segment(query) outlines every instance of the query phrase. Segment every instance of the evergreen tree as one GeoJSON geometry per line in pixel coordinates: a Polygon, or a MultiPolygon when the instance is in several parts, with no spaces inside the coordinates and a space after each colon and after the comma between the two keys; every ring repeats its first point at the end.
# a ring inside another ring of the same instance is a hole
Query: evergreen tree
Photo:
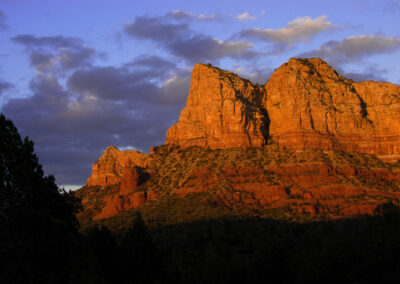
{"type": "Polygon", "coordinates": [[[45,176],[34,152],[34,143],[27,138],[22,140],[16,128],[10,120],[6,119],[4,115],[0,113],[0,268],[0,279],[5,283],[69,283],[74,274],[72,270],[77,265],[74,256],[78,249],[79,237],[77,230],[77,223],[74,213],[78,201],[71,195],[64,192],[60,193],[53,176],[45,176]]]}
{"type": "Polygon", "coordinates": [[[155,281],[160,281],[164,273],[163,272],[162,261],[160,255],[147,230],[147,228],[139,212],[137,212],[131,226],[125,235],[121,243],[120,250],[120,259],[123,278],[122,283],[156,283],[155,281]]]}
{"type": "Polygon", "coordinates": [[[109,283],[119,283],[119,277],[120,271],[117,263],[118,259],[118,249],[116,241],[111,231],[107,227],[103,227],[93,226],[87,233],[85,238],[86,242],[90,249],[90,253],[94,256],[91,259],[96,261],[98,263],[91,265],[96,265],[97,270],[100,277],[109,283]]]}

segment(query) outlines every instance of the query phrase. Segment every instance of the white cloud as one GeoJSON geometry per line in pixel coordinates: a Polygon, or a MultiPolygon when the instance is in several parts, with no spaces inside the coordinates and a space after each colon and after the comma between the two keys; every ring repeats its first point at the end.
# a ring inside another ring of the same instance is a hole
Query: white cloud
{"type": "Polygon", "coordinates": [[[277,43],[282,44],[292,45],[297,42],[306,42],[318,34],[324,31],[331,30],[338,27],[333,26],[326,15],[323,15],[313,19],[308,16],[297,18],[287,24],[286,27],[278,29],[271,29],[269,28],[265,29],[255,28],[247,30],[242,31],[240,35],[243,37],[251,37],[256,38],[261,40],[272,41],[277,43]]]}
{"type": "Polygon", "coordinates": [[[127,151],[132,150],[139,151],[138,148],[133,145],[125,145],[127,146],[123,146],[117,147],[117,148],[122,151],[127,151]]]}
{"type": "Polygon", "coordinates": [[[237,15],[235,18],[240,21],[255,20],[256,18],[256,17],[251,15],[247,12],[244,12],[244,13],[237,15]]]}

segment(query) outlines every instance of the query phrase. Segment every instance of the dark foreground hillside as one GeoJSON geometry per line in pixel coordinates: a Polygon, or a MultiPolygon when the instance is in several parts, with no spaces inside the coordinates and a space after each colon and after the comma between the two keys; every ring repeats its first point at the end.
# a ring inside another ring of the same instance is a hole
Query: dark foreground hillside
{"type": "MultiPolygon", "coordinates": [[[[201,220],[173,225],[160,225],[147,228],[158,250],[158,254],[154,255],[154,251],[143,251],[144,255],[138,255],[131,261],[147,262],[151,254],[155,265],[162,259],[162,269],[151,266],[150,273],[160,272],[165,283],[398,283],[400,276],[400,246],[398,240],[400,236],[400,210],[391,204],[385,204],[378,209],[375,216],[362,216],[357,218],[303,223],[284,221],[255,217],[242,218],[236,217],[227,217],[201,220]]],[[[131,222],[137,218],[136,214],[126,214],[120,218],[104,219],[104,224],[116,230],[120,222],[131,222]]],[[[110,266],[105,269],[110,275],[122,274],[121,267],[110,266]]],[[[107,260],[110,264],[118,261],[118,254],[108,253],[107,260]]],[[[105,243],[97,247],[99,255],[110,247],[105,243]]],[[[123,237],[125,233],[117,231],[115,235],[117,240],[123,237]]],[[[131,274],[133,280],[135,275],[131,274]]]]}

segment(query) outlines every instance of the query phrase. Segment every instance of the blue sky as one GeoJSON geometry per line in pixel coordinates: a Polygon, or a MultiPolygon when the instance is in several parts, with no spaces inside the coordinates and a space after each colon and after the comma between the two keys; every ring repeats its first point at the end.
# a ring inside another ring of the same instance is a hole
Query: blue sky
{"type": "Polygon", "coordinates": [[[400,84],[400,0],[272,1],[158,1],[30,0],[0,0],[0,110],[16,124],[22,134],[30,137],[36,144],[36,150],[47,174],[54,174],[59,185],[83,185],[90,173],[91,165],[110,144],[123,149],[136,149],[147,152],[150,146],[163,144],[167,127],[175,123],[186,100],[190,82],[190,71],[196,62],[209,63],[234,72],[255,82],[264,84],[272,72],[291,57],[321,57],[341,73],[355,80],[378,80],[400,84]]]}

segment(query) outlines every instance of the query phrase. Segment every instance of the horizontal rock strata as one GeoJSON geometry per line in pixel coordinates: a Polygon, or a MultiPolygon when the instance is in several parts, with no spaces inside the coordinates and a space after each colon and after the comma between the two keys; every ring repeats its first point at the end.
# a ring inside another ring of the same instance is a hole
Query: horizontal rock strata
{"type": "Polygon", "coordinates": [[[321,59],[298,59],[292,58],[273,73],[265,86],[254,84],[231,73],[208,65],[196,64],[193,70],[190,90],[186,107],[182,110],[178,123],[170,128],[167,133],[166,144],[177,144],[182,147],[197,146],[216,148],[245,147],[261,147],[270,139],[283,146],[298,149],[339,150],[383,155],[400,154],[400,87],[393,84],[369,81],[357,83],[342,76],[321,59]]]}

